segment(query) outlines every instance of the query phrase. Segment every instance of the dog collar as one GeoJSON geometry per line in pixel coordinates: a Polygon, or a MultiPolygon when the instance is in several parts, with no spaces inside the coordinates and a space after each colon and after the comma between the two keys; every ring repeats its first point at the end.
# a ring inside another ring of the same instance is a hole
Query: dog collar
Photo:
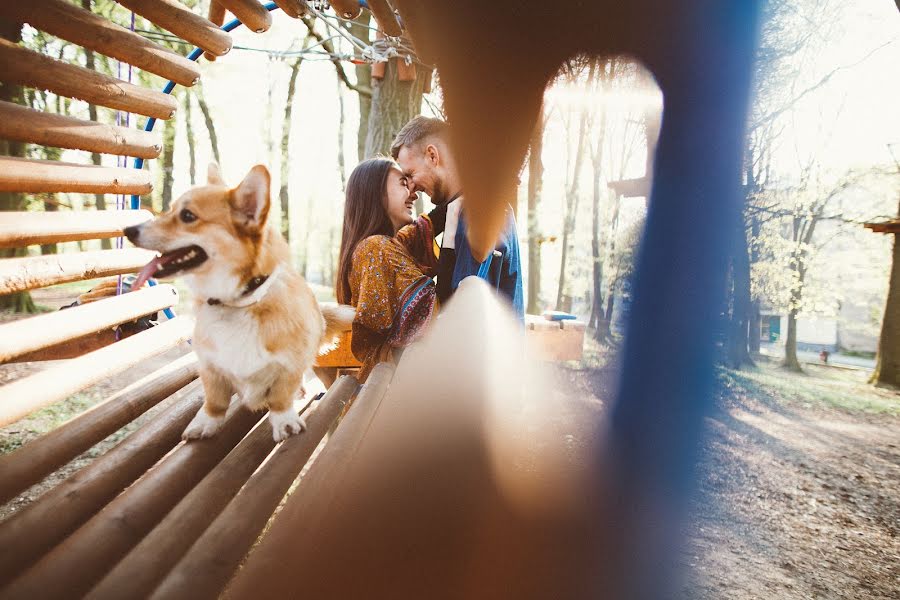
{"type": "Polygon", "coordinates": [[[215,298],[209,298],[206,303],[211,306],[225,306],[237,308],[248,307],[261,301],[265,296],[278,277],[282,269],[280,265],[269,275],[260,275],[253,278],[248,282],[240,296],[232,301],[225,301],[215,298]]]}

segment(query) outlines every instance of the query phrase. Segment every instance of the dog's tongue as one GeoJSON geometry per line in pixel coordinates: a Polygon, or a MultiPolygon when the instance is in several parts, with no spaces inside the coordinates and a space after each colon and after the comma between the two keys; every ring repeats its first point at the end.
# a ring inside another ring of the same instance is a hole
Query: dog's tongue
{"type": "Polygon", "coordinates": [[[140,272],[131,289],[134,291],[139,289],[158,271],[172,258],[165,255],[161,255],[153,258],[150,262],[145,265],[140,272]]]}

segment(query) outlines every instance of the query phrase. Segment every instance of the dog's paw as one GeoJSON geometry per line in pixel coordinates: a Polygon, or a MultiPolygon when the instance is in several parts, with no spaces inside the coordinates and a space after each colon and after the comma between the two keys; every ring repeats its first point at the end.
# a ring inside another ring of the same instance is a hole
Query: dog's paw
{"type": "Polygon", "coordinates": [[[220,429],[225,419],[224,415],[217,417],[210,416],[202,407],[181,435],[184,440],[188,440],[206,438],[214,436],[220,429]]]}
{"type": "Polygon", "coordinates": [[[269,412],[269,418],[273,433],[273,439],[277,442],[282,441],[290,436],[302,432],[306,427],[306,423],[297,413],[292,410],[278,412],[269,412]]]}

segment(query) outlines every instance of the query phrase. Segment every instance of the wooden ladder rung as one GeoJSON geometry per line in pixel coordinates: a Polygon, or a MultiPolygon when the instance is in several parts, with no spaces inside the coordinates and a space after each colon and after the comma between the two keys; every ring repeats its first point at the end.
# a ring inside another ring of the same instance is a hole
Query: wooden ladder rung
{"type": "Polygon", "coordinates": [[[0,100],[0,138],[32,143],[47,146],[150,159],[158,157],[162,148],[160,134],[78,119],[67,116],[43,112],[27,107],[0,100]]]}
{"type": "Polygon", "coordinates": [[[6,519],[0,528],[0,589],[93,516],[105,505],[138,479],[181,441],[182,432],[202,405],[202,387],[199,381],[187,386],[173,404],[103,455],[46,492],[35,501],[6,519]]]}
{"type": "Polygon", "coordinates": [[[93,251],[79,253],[10,258],[0,260],[0,295],[14,293],[68,282],[136,272],[156,256],[156,252],[135,248],[93,251]]]}
{"type": "Polygon", "coordinates": [[[0,39],[0,81],[47,90],[59,95],[83,100],[90,103],[166,120],[175,114],[178,102],[170,95],[125,82],[83,67],[72,65],[48,56],[24,48],[6,40],[0,39]]]}
{"type": "Polygon", "coordinates": [[[118,3],[133,11],[162,28],[214,55],[221,56],[229,52],[232,47],[232,37],[215,24],[201,16],[197,15],[175,0],[118,0],[118,3]]]}
{"type": "Polygon", "coordinates": [[[223,6],[234,14],[237,19],[252,31],[259,33],[266,31],[271,27],[272,18],[269,12],[256,0],[216,0],[223,6]]]}
{"type": "Polygon", "coordinates": [[[0,325],[0,363],[7,362],[18,356],[124,323],[175,305],[178,299],[177,291],[172,285],[158,285],[63,310],[10,322],[0,325]]]}
{"type": "Polygon", "coordinates": [[[58,161],[30,159],[5,156],[0,156],[0,191],[13,192],[44,193],[64,192],[143,195],[152,192],[151,173],[145,170],[91,165],[84,165],[58,161]]]}
{"type": "Polygon", "coordinates": [[[83,47],[117,59],[185,86],[192,86],[199,80],[200,72],[198,65],[184,57],[98,15],[63,0],[30,0],[26,2],[0,2],[0,15],[11,21],[27,23],[36,28],[83,47]]]}
{"type": "Polygon", "coordinates": [[[60,364],[0,387],[0,397],[4,398],[0,406],[0,427],[10,424],[43,407],[65,398],[110,376],[177,345],[191,337],[193,330],[193,320],[180,316],[114,344],[60,364]]]}
{"type": "Polygon", "coordinates": [[[0,456],[0,503],[5,503],[58,468],[132,421],[197,378],[198,374],[196,355],[191,352],[137,381],[60,426],[29,442],[14,452],[0,456]]]}
{"type": "Polygon", "coordinates": [[[41,244],[116,237],[121,236],[124,228],[144,222],[152,218],[152,214],[146,210],[87,210],[81,211],[31,212],[0,212],[0,248],[13,248],[41,244]]]}

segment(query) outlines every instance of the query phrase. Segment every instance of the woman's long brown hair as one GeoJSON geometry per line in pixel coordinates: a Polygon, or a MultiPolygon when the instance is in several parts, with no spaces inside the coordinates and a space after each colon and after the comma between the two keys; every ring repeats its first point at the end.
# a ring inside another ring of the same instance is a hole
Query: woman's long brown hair
{"type": "Polygon", "coordinates": [[[396,165],[391,159],[378,157],[363,161],[353,170],[347,182],[343,226],[335,293],[338,303],[348,304],[352,301],[349,280],[351,270],[353,253],[360,241],[372,235],[382,235],[393,236],[394,230],[386,209],[386,195],[387,181],[390,169],[396,165]]]}

